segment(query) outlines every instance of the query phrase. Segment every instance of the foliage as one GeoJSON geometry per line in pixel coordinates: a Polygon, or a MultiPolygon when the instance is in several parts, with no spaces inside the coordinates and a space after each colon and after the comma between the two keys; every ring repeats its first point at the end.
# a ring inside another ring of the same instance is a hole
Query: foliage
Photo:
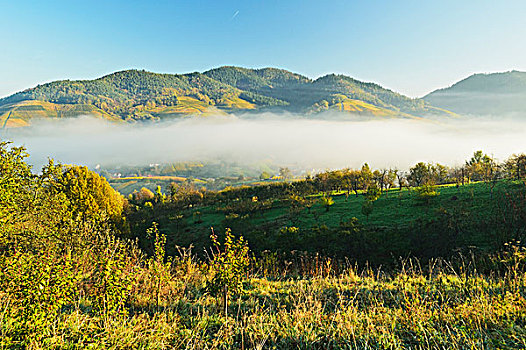
{"type": "Polygon", "coordinates": [[[225,240],[223,244],[223,250],[221,250],[221,244],[215,234],[211,234],[211,239],[215,249],[212,253],[212,258],[209,264],[212,277],[210,281],[207,285],[207,289],[213,296],[222,296],[224,301],[225,313],[228,307],[228,299],[230,295],[237,295],[243,291],[243,282],[250,263],[249,253],[249,249],[247,244],[241,236],[236,240],[230,229],[226,229],[225,240]]]}
{"type": "Polygon", "coordinates": [[[59,174],[55,184],[57,188],[54,190],[65,194],[68,201],[68,208],[73,217],[83,220],[105,221],[107,219],[116,224],[121,224],[122,218],[123,204],[124,200],[120,194],[113,189],[103,177],[91,171],[86,167],[74,166],[66,167],[62,174],[59,174]]]}
{"type": "Polygon", "coordinates": [[[132,193],[132,197],[131,199],[139,203],[144,204],[145,202],[152,201],[155,197],[155,196],[152,191],[144,187],[143,186],[140,190],[140,191],[132,193]]]}
{"type": "Polygon", "coordinates": [[[266,180],[270,179],[272,175],[268,172],[264,171],[260,174],[260,177],[259,175],[260,180],[266,180]]]}
{"type": "Polygon", "coordinates": [[[53,252],[39,252],[35,253],[18,250],[3,254],[0,258],[0,284],[2,291],[8,295],[10,304],[3,318],[11,318],[15,323],[10,332],[4,335],[5,341],[26,346],[32,341],[38,341],[49,335],[49,329],[64,307],[73,303],[77,293],[76,285],[78,280],[75,263],[71,258],[70,253],[60,255],[53,252]]]}
{"type": "Polygon", "coordinates": [[[416,188],[417,196],[416,198],[417,200],[426,204],[429,204],[430,200],[435,197],[439,195],[439,192],[436,191],[435,186],[429,184],[425,184],[421,186],[416,188]]]}
{"type": "Polygon", "coordinates": [[[377,200],[381,195],[381,191],[379,187],[375,185],[370,185],[372,186],[369,186],[365,195],[367,201],[373,202],[377,200]]]}
{"type": "Polygon", "coordinates": [[[10,147],[9,143],[0,142],[0,249],[6,247],[15,247],[34,248],[62,243],[69,241],[68,227],[70,223],[71,215],[68,210],[64,193],[54,191],[55,175],[59,172],[52,162],[42,169],[42,174],[39,176],[32,174],[30,166],[24,161],[28,155],[22,147],[10,147]]]}
{"type": "Polygon", "coordinates": [[[324,105],[336,105],[344,101],[358,101],[361,108],[354,112],[365,109],[367,113],[375,113],[380,109],[389,115],[406,114],[419,116],[423,114],[448,114],[434,107],[422,99],[411,99],[375,84],[362,82],[346,76],[332,74],[313,80],[297,74],[274,68],[267,68],[254,70],[236,67],[220,67],[203,73],[175,74],[160,74],[136,70],[131,70],[116,72],[94,80],[65,81],[56,81],[25,90],[0,100],[0,110],[4,113],[8,111],[14,115],[10,118],[30,121],[33,116],[62,117],[94,114],[114,120],[152,120],[184,114],[206,113],[210,108],[221,108],[227,111],[238,109],[269,108],[275,107],[295,111],[312,111],[324,105]]]}
{"type": "Polygon", "coordinates": [[[506,115],[521,114],[526,109],[526,105],[524,97],[526,90],[526,72],[511,71],[510,72],[483,74],[475,74],[454,84],[447,88],[434,91],[423,98],[433,105],[450,110],[457,113],[482,116],[485,115],[506,115]]]}
{"type": "MultiPolygon", "coordinates": [[[[398,191],[399,198],[383,196],[374,203],[378,214],[367,224],[362,224],[359,207],[369,202],[362,196],[345,200],[343,193],[332,193],[333,210],[324,213],[323,203],[297,213],[297,225],[290,223],[289,207],[321,195],[313,190],[336,188],[346,190],[345,171],[328,173],[315,179],[255,189],[236,189],[211,196],[207,192],[199,208],[171,206],[171,202],[158,200],[149,211],[139,209],[134,213],[149,226],[153,216],[177,222],[199,212],[205,222],[191,227],[200,232],[212,215],[224,217],[214,204],[260,202],[260,197],[244,197],[258,192],[274,203],[263,215],[243,221],[244,235],[260,249],[272,243],[272,251],[256,252],[259,258],[251,259],[247,241],[227,230],[224,244],[212,234],[213,251],[208,261],[200,260],[187,249],[179,248],[173,260],[167,257],[167,240],[178,243],[163,221],[163,235],[155,223],[147,232],[149,246],[153,243],[153,253],[150,257],[118,233],[108,221],[92,225],[99,215],[76,220],[66,216],[66,221],[56,219],[56,212],[67,214],[69,198],[73,198],[80,213],[89,213],[84,207],[94,202],[66,194],[56,183],[64,173],[62,167],[50,164],[39,174],[32,174],[24,159],[24,151],[2,144],[0,187],[11,196],[0,197],[6,207],[1,228],[0,258],[0,349],[112,348],[281,348],[455,349],[478,348],[525,348],[526,285],[524,240],[526,217],[526,189],[521,181],[500,181],[491,196],[486,183],[441,187],[442,194],[425,208],[413,207],[414,193],[408,190],[398,191]],[[209,295],[223,297],[225,311],[218,310],[209,295]],[[228,303],[228,297],[241,294],[234,307],[228,303]],[[64,237],[75,234],[80,244],[73,244],[64,237]],[[16,234],[19,230],[32,238],[24,241],[16,234]],[[403,256],[419,256],[420,260],[398,258],[403,256]]],[[[188,227],[182,227],[184,235],[197,242],[199,237],[188,227]]],[[[90,188],[82,182],[92,177],[79,171],[79,188],[90,188]]]]}
{"type": "Polygon", "coordinates": [[[374,207],[373,202],[374,201],[368,200],[364,202],[361,209],[362,214],[366,216],[367,220],[368,220],[370,215],[373,211],[374,207]]]}
{"type": "Polygon", "coordinates": [[[330,211],[329,210],[332,205],[334,205],[334,201],[332,197],[325,194],[320,197],[320,203],[325,207],[326,211],[330,211]]]}
{"type": "Polygon", "coordinates": [[[171,267],[171,259],[168,259],[165,263],[165,254],[166,236],[159,232],[157,223],[153,222],[151,228],[147,230],[147,235],[154,238],[154,255],[148,259],[148,264],[149,278],[153,283],[153,290],[150,295],[155,296],[155,303],[157,309],[161,302],[161,292],[164,286],[170,281],[171,277],[170,269],[171,267]]]}
{"type": "MultiPolygon", "coordinates": [[[[285,263],[273,254],[268,260],[267,273],[281,278],[267,278],[253,273],[247,281],[247,290],[236,306],[236,312],[229,316],[222,315],[203,293],[197,292],[205,276],[199,274],[199,263],[190,261],[181,271],[186,273],[174,278],[188,281],[188,287],[180,299],[175,300],[165,308],[152,311],[141,309],[137,304],[130,316],[108,315],[102,323],[98,316],[85,313],[82,308],[74,307],[72,311],[58,313],[48,338],[34,340],[27,345],[34,348],[164,348],[168,347],[193,349],[212,348],[222,349],[267,347],[285,349],[308,348],[407,349],[415,348],[430,349],[502,348],[519,349],[525,347],[524,316],[526,301],[523,291],[526,284],[524,271],[516,271],[516,282],[496,274],[485,275],[478,272],[466,261],[458,267],[438,259],[428,266],[420,266],[419,261],[405,260],[391,273],[367,269],[363,270],[327,259],[312,256],[285,263]],[[302,273],[286,276],[294,270],[302,273]]],[[[22,347],[6,337],[1,337],[0,344],[3,348],[22,347]]],[[[14,319],[8,316],[0,326],[3,332],[9,330],[14,319]]],[[[0,307],[3,311],[7,305],[5,299],[0,299],[0,307]]],[[[137,298],[145,296],[138,288],[137,298]]],[[[178,293],[178,287],[173,285],[174,293],[178,293]]]]}
{"type": "Polygon", "coordinates": [[[109,315],[125,315],[127,312],[125,305],[134,286],[136,274],[136,268],[129,256],[129,247],[123,242],[112,236],[105,236],[93,250],[93,269],[89,281],[91,287],[88,291],[88,295],[92,301],[92,309],[96,314],[109,315]]]}

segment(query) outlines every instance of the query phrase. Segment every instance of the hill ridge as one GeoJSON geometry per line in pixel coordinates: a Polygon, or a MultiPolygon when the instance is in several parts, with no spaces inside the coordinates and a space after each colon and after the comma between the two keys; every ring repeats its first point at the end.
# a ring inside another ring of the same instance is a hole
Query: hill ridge
{"type": "Polygon", "coordinates": [[[494,114],[516,114],[526,112],[526,72],[515,70],[505,72],[489,73],[475,73],[453,84],[448,87],[435,90],[423,97],[424,100],[433,105],[450,110],[457,113],[468,114],[493,115],[494,114]]]}
{"type": "Polygon", "coordinates": [[[194,72],[179,74],[150,72],[144,69],[127,69],[110,73],[95,79],[79,80],[59,80],[39,85],[0,99],[0,123],[9,127],[29,125],[34,118],[61,118],[87,114],[93,114],[105,119],[134,121],[164,119],[196,114],[204,115],[271,110],[281,110],[311,114],[330,110],[370,116],[416,118],[430,114],[447,115],[447,112],[435,107],[421,99],[414,99],[385,88],[373,82],[363,82],[342,74],[330,74],[314,79],[281,68],[267,67],[254,69],[235,66],[222,66],[202,72],[194,72]]]}

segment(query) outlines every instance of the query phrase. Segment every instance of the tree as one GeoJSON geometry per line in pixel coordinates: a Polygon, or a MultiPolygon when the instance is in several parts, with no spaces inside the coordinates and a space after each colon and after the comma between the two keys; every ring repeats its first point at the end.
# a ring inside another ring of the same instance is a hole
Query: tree
{"type": "Polygon", "coordinates": [[[414,166],[410,169],[410,173],[408,177],[408,180],[412,186],[416,187],[420,186],[426,182],[429,178],[429,169],[427,165],[423,162],[419,162],[414,166]]]}
{"type": "Polygon", "coordinates": [[[24,247],[35,247],[35,245],[46,245],[50,243],[48,239],[52,238],[57,239],[59,235],[57,229],[62,219],[68,217],[68,212],[63,202],[64,198],[60,195],[54,196],[49,194],[47,190],[47,170],[40,176],[32,174],[31,168],[25,161],[28,155],[24,147],[12,147],[8,142],[0,142],[0,251],[7,246],[13,245],[18,249],[24,247]]]}
{"type": "Polygon", "coordinates": [[[363,215],[365,215],[367,219],[367,221],[369,220],[369,216],[373,211],[373,202],[369,200],[367,200],[363,203],[361,211],[363,215]]]}
{"type": "Polygon", "coordinates": [[[136,190],[133,194],[133,199],[138,202],[142,203],[153,200],[155,197],[154,193],[150,190],[148,188],[142,187],[137,193],[136,190]]]}
{"type": "Polygon", "coordinates": [[[471,178],[476,181],[487,180],[490,176],[491,171],[492,173],[492,168],[494,168],[495,162],[491,157],[479,150],[475,152],[470,160],[466,162],[466,166],[471,178]]]}
{"type": "Polygon", "coordinates": [[[292,173],[289,168],[285,167],[281,167],[279,171],[280,176],[284,179],[291,179],[292,177],[292,173]]]}
{"type": "Polygon", "coordinates": [[[32,190],[34,183],[34,177],[31,171],[31,167],[25,162],[25,158],[29,156],[23,147],[8,147],[10,143],[4,142],[0,142],[0,225],[5,225],[12,219],[11,214],[16,210],[23,206],[23,203],[31,198],[32,190]]]}
{"type": "Polygon", "coordinates": [[[172,203],[188,208],[194,205],[198,204],[203,200],[204,196],[203,191],[196,189],[194,184],[189,181],[186,181],[180,184],[175,183],[171,183],[170,186],[171,199],[172,203]]]}
{"type": "Polygon", "coordinates": [[[399,190],[402,191],[403,187],[407,185],[408,185],[406,172],[395,169],[394,171],[397,179],[398,187],[399,185],[399,190]]]}
{"type": "Polygon", "coordinates": [[[368,201],[373,202],[377,200],[381,195],[381,191],[379,187],[375,184],[370,186],[369,187],[365,195],[367,200],[368,201]]]}
{"type": "Polygon", "coordinates": [[[519,154],[515,159],[516,167],[517,179],[519,180],[522,178],[526,177],[526,155],[524,154],[519,154]]]}
{"type": "Polygon", "coordinates": [[[320,198],[320,200],[321,204],[325,207],[327,212],[328,212],[330,208],[334,203],[334,201],[332,197],[325,194],[320,198]]]}
{"type": "Polygon", "coordinates": [[[106,179],[91,171],[87,167],[81,166],[64,167],[63,173],[59,175],[55,184],[57,190],[65,194],[68,201],[68,207],[74,218],[78,218],[85,220],[104,221],[107,217],[114,223],[120,223],[122,220],[122,215],[124,198],[110,186],[106,179]]]}
{"type": "Polygon", "coordinates": [[[81,236],[87,233],[95,234],[94,230],[83,230],[83,224],[92,225],[111,224],[113,229],[123,230],[125,222],[122,216],[124,198],[113,189],[104,178],[84,167],[55,165],[52,159],[43,169],[40,175],[32,174],[30,166],[25,163],[24,158],[28,156],[23,148],[8,148],[8,143],[0,143],[0,244],[14,244],[19,247],[23,246],[38,249],[57,244],[71,248],[81,242],[81,236]]]}
{"type": "Polygon", "coordinates": [[[385,179],[387,172],[386,168],[381,170],[375,170],[373,173],[373,179],[374,181],[381,191],[384,189],[385,181],[385,179]]]}
{"type": "Polygon", "coordinates": [[[156,189],[154,197],[154,201],[159,204],[164,204],[166,199],[166,195],[162,193],[161,186],[157,186],[156,189]]]}
{"type": "Polygon", "coordinates": [[[457,187],[464,184],[464,167],[454,167],[456,168],[451,168],[449,171],[449,176],[448,174],[449,179],[453,181],[457,186],[457,187]]]}
{"type": "Polygon", "coordinates": [[[352,189],[355,193],[356,197],[358,196],[358,190],[360,189],[361,179],[361,172],[358,170],[351,170],[347,172],[346,177],[349,184],[352,189]]]}
{"type": "Polygon", "coordinates": [[[508,178],[513,178],[519,180],[526,177],[526,154],[520,154],[518,155],[513,155],[505,161],[504,165],[504,169],[507,174],[508,178]]]}
{"type": "Polygon", "coordinates": [[[360,186],[363,191],[366,191],[371,183],[373,178],[373,174],[368,164],[366,162],[362,167],[360,173],[360,186]]]}
{"type": "Polygon", "coordinates": [[[213,230],[210,237],[215,248],[212,252],[212,258],[209,265],[213,276],[211,280],[207,285],[207,289],[213,296],[222,296],[224,305],[225,316],[228,314],[228,300],[231,295],[239,294],[243,289],[242,281],[250,263],[248,244],[244,240],[242,236],[236,240],[229,228],[226,229],[225,240],[223,246],[223,250],[221,250],[221,244],[218,239],[213,230]]]}
{"type": "Polygon", "coordinates": [[[433,164],[429,164],[428,166],[429,172],[429,177],[428,182],[434,184],[441,184],[446,182],[447,181],[448,173],[448,168],[445,166],[441,164],[437,163],[433,164]]]}
{"type": "Polygon", "coordinates": [[[389,169],[386,174],[384,178],[384,184],[386,192],[386,195],[388,195],[388,192],[391,187],[393,187],[397,178],[397,174],[398,170],[394,169],[389,169]]]}

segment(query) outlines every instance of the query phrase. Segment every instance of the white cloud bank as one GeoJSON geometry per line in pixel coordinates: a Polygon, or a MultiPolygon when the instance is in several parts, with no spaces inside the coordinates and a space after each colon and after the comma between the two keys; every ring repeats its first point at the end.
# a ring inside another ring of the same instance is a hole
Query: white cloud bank
{"type": "Polygon", "coordinates": [[[396,167],[405,169],[419,161],[438,162],[452,166],[460,164],[479,148],[501,160],[514,153],[526,152],[526,122],[515,119],[488,119],[472,118],[442,123],[407,120],[383,119],[364,121],[346,121],[339,119],[309,119],[298,116],[263,113],[249,118],[232,116],[226,117],[186,118],[167,122],[130,124],[116,124],[88,117],[74,119],[38,121],[32,127],[9,130],[3,137],[25,146],[31,154],[30,161],[37,169],[51,157],[63,163],[93,166],[97,164],[110,165],[120,164],[137,165],[182,161],[226,159],[230,161],[251,163],[264,159],[271,159],[278,165],[292,165],[317,169],[352,167],[358,167],[365,162],[376,168],[385,167],[396,167]]]}

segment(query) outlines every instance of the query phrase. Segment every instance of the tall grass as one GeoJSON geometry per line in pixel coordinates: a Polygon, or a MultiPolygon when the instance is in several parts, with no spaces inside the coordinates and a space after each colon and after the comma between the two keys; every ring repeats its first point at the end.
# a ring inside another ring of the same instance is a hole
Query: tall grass
{"type": "Polygon", "coordinates": [[[15,299],[21,295],[5,289],[0,290],[0,348],[59,349],[166,349],[170,348],[191,349],[488,349],[526,349],[526,276],[524,272],[525,251],[513,244],[490,261],[495,265],[494,273],[479,274],[473,259],[454,264],[437,260],[422,266],[415,260],[402,261],[397,271],[386,273],[379,269],[363,269],[315,256],[304,256],[285,262],[272,254],[253,262],[251,271],[244,277],[243,292],[230,299],[226,314],[220,301],[209,294],[206,287],[212,277],[211,264],[197,261],[188,249],[184,249],[168,264],[144,256],[131,243],[123,252],[121,243],[108,241],[98,258],[92,254],[79,255],[74,268],[76,272],[74,297],[49,319],[43,328],[21,328],[22,315],[17,308],[33,308],[39,306],[24,304],[15,299]]]}

